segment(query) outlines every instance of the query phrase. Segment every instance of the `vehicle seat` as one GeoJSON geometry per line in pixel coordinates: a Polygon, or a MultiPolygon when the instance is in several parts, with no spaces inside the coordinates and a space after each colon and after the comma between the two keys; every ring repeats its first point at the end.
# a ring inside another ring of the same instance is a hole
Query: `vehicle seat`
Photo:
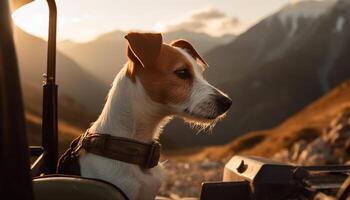
{"type": "Polygon", "coordinates": [[[33,185],[34,195],[36,200],[128,200],[128,199],[121,189],[107,182],[101,180],[81,177],[79,176],[52,175],[51,175],[47,176],[37,177],[33,179],[33,185]]]}

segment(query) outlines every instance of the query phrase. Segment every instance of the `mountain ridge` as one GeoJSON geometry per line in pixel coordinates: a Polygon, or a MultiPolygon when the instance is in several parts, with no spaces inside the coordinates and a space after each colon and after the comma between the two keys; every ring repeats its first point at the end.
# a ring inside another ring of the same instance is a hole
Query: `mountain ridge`
{"type": "Polygon", "coordinates": [[[213,128],[213,134],[207,135],[190,135],[191,130],[178,120],[165,127],[166,135],[162,136],[167,140],[172,141],[172,145],[191,146],[195,143],[199,145],[215,145],[222,144],[248,132],[272,128],[294,114],[313,101],[323,95],[329,90],[350,77],[350,60],[346,53],[350,51],[350,24],[345,20],[341,32],[335,32],[339,15],[350,20],[349,3],[345,6],[337,3],[322,15],[316,18],[298,18],[299,28],[292,37],[287,37],[292,27],[291,23],[287,26],[283,25],[278,16],[278,12],[257,24],[242,35],[238,36],[232,43],[215,49],[207,55],[206,59],[210,66],[206,75],[208,79],[225,92],[233,99],[233,104],[227,116],[213,128]]]}
{"type": "MultiPolygon", "coordinates": [[[[117,30],[99,36],[95,40],[84,43],[75,43],[71,41],[64,41],[58,44],[58,48],[66,55],[73,59],[88,71],[96,76],[107,85],[111,84],[115,76],[123,66],[126,61],[127,61],[126,52],[127,43],[124,37],[127,33],[122,31],[117,30]]],[[[198,51],[203,54],[213,48],[222,44],[227,43],[235,39],[233,35],[225,35],[221,37],[214,37],[204,33],[193,32],[182,30],[168,32],[163,34],[164,41],[168,43],[177,39],[188,39],[198,51]]]]}

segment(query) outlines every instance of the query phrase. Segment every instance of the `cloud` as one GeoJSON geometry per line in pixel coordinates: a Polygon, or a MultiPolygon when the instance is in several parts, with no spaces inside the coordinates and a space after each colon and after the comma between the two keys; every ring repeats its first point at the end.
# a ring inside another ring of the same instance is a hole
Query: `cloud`
{"type": "Polygon", "coordinates": [[[240,23],[240,20],[239,22],[238,18],[225,18],[227,19],[223,20],[219,27],[219,29],[223,30],[221,31],[227,30],[236,29],[238,25],[239,27],[240,23]]]}
{"type": "Polygon", "coordinates": [[[210,8],[205,8],[198,10],[193,11],[180,18],[174,20],[169,22],[164,22],[158,23],[156,29],[166,32],[172,31],[183,30],[198,32],[204,32],[215,36],[232,33],[236,33],[240,27],[241,23],[239,19],[236,17],[229,16],[225,13],[215,8],[209,7],[210,8]]]}
{"type": "Polygon", "coordinates": [[[203,22],[201,21],[181,21],[183,22],[172,24],[168,24],[165,29],[168,31],[185,30],[197,31],[202,29],[207,25],[203,22]]]}
{"type": "Polygon", "coordinates": [[[214,8],[204,8],[206,9],[197,10],[199,11],[195,11],[189,16],[194,20],[205,20],[218,19],[227,17],[226,14],[219,10],[214,8]]]}

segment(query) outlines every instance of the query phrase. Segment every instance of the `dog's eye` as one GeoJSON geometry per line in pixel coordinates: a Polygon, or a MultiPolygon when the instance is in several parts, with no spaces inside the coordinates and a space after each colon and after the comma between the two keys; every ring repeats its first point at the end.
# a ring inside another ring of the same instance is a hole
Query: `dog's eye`
{"type": "Polygon", "coordinates": [[[190,79],[191,77],[191,76],[190,72],[186,69],[179,69],[177,70],[173,73],[177,74],[175,75],[182,79],[190,79]]]}

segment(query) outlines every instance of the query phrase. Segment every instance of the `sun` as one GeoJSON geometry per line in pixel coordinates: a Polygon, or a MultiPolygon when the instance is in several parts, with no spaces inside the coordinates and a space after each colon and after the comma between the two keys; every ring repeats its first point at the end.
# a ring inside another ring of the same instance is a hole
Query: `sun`
{"type": "MultiPolygon", "coordinates": [[[[57,28],[57,41],[71,40],[75,42],[86,42],[94,39],[100,34],[113,30],[113,26],[108,27],[108,24],[99,23],[99,28],[94,28],[94,24],[96,21],[93,15],[85,14],[89,11],[84,11],[83,9],[78,12],[72,12],[70,6],[69,2],[60,1],[56,1],[58,11],[57,28]]],[[[18,9],[11,15],[15,25],[26,32],[30,34],[41,38],[47,40],[48,31],[49,15],[48,6],[46,0],[36,0],[32,2],[23,6],[18,9]]]]}
{"type": "Polygon", "coordinates": [[[31,34],[45,39],[47,38],[48,24],[48,6],[47,6],[45,1],[41,0],[36,0],[38,1],[33,1],[33,2],[23,6],[15,11],[12,15],[12,19],[13,19],[15,25],[27,32],[31,34]]]}

